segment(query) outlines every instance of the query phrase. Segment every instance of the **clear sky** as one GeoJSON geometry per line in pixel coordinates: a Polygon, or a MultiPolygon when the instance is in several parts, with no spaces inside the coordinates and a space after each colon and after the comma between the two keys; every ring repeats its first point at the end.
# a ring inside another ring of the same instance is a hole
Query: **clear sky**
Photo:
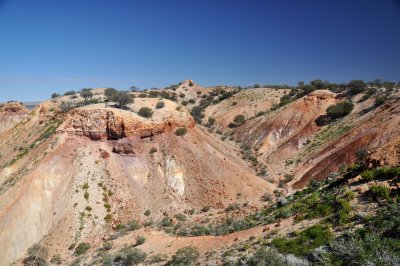
{"type": "Polygon", "coordinates": [[[143,88],[163,87],[189,78],[202,85],[239,85],[244,86],[256,83],[295,84],[301,80],[307,81],[318,78],[335,82],[341,82],[356,79],[372,80],[378,78],[400,82],[400,2],[395,0],[334,0],[330,1],[314,0],[271,1],[263,0],[117,0],[0,0],[0,102],[12,99],[22,101],[47,99],[52,92],[61,92],[89,87],[111,87],[126,89],[133,85],[143,88]]]}

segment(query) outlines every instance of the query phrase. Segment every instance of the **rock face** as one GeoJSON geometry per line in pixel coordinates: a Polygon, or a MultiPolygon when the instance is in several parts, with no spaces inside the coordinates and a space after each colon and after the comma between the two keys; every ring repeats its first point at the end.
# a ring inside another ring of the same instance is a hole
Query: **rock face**
{"type": "Polygon", "coordinates": [[[134,148],[132,144],[128,142],[118,142],[113,148],[113,152],[122,155],[135,156],[135,153],[134,148]]]}
{"type": "Polygon", "coordinates": [[[146,119],[138,116],[135,112],[113,108],[106,108],[101,105],[96,105],[89,108],[80,108],[72,110],[67,116],[65,121],[58,130],[58,132],[67,132],[68,134],[86,136],[93,140],[107,139],[110,140],[116,140],[130,136],[138,136],[142,138],[150,137],[171,131],[178,127],[182,127],[193,128],[195,123],[192,117],[185,111],[179,115],[174,115],[167,117],[157,117],[153,119],[146,119]]]}
{"type": "Polygon", "coordinates": [[[24,107],[21,103],[17,102],[10,102],[12,103],[1,104],[0,107],[0,133],[10,128],[11,128],[26,117],[29,112],[29,110],[24,107]]]}

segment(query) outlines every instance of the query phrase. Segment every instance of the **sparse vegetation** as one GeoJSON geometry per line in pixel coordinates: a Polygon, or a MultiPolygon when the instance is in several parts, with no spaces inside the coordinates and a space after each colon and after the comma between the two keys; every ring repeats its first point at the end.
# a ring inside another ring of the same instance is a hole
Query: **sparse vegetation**
{"type": "Polygon", "coordinates": [[[165,107],[165,103],[162,101],[158,102],[157,101],[156,108],[156,109],[160,109],[165,107]]]}
{"type": "Polygon", "coordinates": [[[182,266],[187,265],[195,265],[200,255],[198,250],[194,247],[189,246],[189,247],[182,248],[178,250],[172,258],[168,265],[182,266]]]}
{"type": "Polygon", "coordinates": [[[329,106],[326,111],[328,116],[333,119],[334,119],[346,116],[347,115],[353,110],[354,106],[354,104],[348,101],[344,101],[339,103],[338,104],[329,106]]]}
{"type": "Polygon", "coordinates": [[[177,130],[176,128],[175,134],[178,136],[183,136],[187,134],[187,129],[185,128],[178,128],[177,130]]]}
{"type": "Polygon", "coordinates": [[[79,256],[85,254],[91,247],[92,246],[88,243],[82,242],[84,243],[80,243],[75,249],[74,254],[75,256],[79,256]]]}
{"type": "Polygon", "coordinates": [[[153,115],[153,110],[150,108],[146,107],[142,107],[138,112],[138,115],[145,118],[151,118],[153,115]]]}

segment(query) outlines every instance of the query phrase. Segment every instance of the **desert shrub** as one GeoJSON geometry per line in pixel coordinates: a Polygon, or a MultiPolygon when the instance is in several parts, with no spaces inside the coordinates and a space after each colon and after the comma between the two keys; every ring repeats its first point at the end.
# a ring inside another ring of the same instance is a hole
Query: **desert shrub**
{"type": "Polygon", "coordinates": [[[55,254],[55,256],[54,254],[50,260],[50,263],[53,264],[57,265],[61,265],[63,261],[62,262],[62,258],[60,254],[55,254]]]}
{"type": "Polygon", "coordinates": [[[106,250],[111,250],[113,246],[113,243],[111,242],[107,242],[103,244],[103,249],[106,250]]]}
{"type": "Polygon", "coordinates": [[[60,94],[56,93],[53,93],[51,96],[52,99],[60,97],[60,94]]]}
{"type": "Polygon", "coordinates": [[[112,214],[107,214],[104,218],[105,221],[107,222],[111,222],[112,220],[112,214]]]}
{"type": "Polygon", "coordinates": [[[194,85],[192,81],[190,81],[189,84],[190,87],[194,87],[192,86],[194,85]]]}
{"type": "Polygon", "coordinates": [[[371,226],[374,230],[379,232],[382,236],[391,237],[396,239],[400,239],[400,204],[398,203],[396,204],[391,204],[384,208],[378,210],[377,214],[371,221],[371,226]]]}
{"type": "Polygon", "coordinates": [[[75,256],[79,256],[85,254],[91,247],[92,246],[88,243],[83,242],[79,244],[75,249],[74,254],[75,256]]]}
{"type": "Polygon", "coordinates": [[[241,125],[245,123],[246,121],[245,117],[242,115],[236,115],[233,120],[233,122],[237,125],[241,125]]]}
{"type": "Polygon", "coordinates": [[[180,213],[178,214],[176,214],[175,217],[176,219],[183,222],[186,221],[187,218],[184,214],[180,213]]]}
{"type": "Polygon", "coordinates": [[[201,124],[202,122],[203,117],[204,119],[204,113],[203,115],[204,109],[204,108],[200,106],[194,106],[191,111],[191,114],[197,123],[201,124]]]}
{"type": "Polygon", "coordinates": [[[150,108],[146,107],[142,107],[138,112],[138,115],[145,118],[151,118],[153,114],[153,110],[150,108]]]}
{"type": "Polygon", "coordinates": [[[371,185],[369,188],[368,194],[370,198],[377,200],[380,199],[389,199],[390,193],[390,188],[386,186],[382,185],[371,185]]]}
{"type": "Polygon", "coordinates": [[[376,179],[385,180],[392,179],[397,177],[400,176],[400,167],[392,167],[382,166],[384,167],[380,167],[363,171],[361,175],[362,178],[367,181],[371,181],[376,179]]]}
{"type": "Polygon", "coordinates": [[[327,248],[327,253],[323,254],[322,259],[320,263],[324,265],[396,265],[400,265],[400,258],[398,254],[396,254],[396,250],[390,240],[381,237],[377,234],[373,233],[359,234],[361,233],[355,233],[353,234],[347,234],[333,241],[327,248]]]}
{"type": "Polygon", "coordinates": [[[194,104],[196,101],[193,99],[189,99],[189,101],[187,101],[191,104],[194,104]]]}
{"type": "Polygon", "coordinates": [[[176,128],[175,134],[178,136],[182,136],[186,134],[187,133],[187,129],[185,128],[178,128],[177,130],[176,128]]]}
{"type": "Polygon", "coordinates": [[[297,237],[290,239],[284,237],[280,238],[276,238],[271,241],[272,245],[276,247],[279,252],[287,254],[290,253],[299,256],[304,256],[312,250],[323,245],[329,244],[333,238],[333,235],[329,227],[321,225],[315,225],[310,227],[299,233],[297,237]]]}
{"type": "Polygon", "coordinates": [[[179,96],[180,98],[184,98],[185,96],[185,94],[184,93],[180,93],[179,96]]]}
{"type": "Polygon", "coordinates": [[[84,197],[87,201],[89,198],[89,193],[86,191],[85,190],[84,197]]]}
{"type": "Polygon", "coordinates": [[[137,96],[140,98],[146,98],[147,96],[147,94],[145,93],[141,93],[137,96]]]}
{"type": "Polygon", "coordinates": [[[128,104],[133,103],[134,99],[132,95],[126,92],[120,91],[121,92],[117,92],[115,96],[115,102],[117,102],[119,108],[125,109],[128,104]]]}
{"type": "Polygon", "coordinates": [[[344,101],[339,103],[338,104],[329,106],[326,110],[327,114],[330,118],[334,119],[346,116],[347,115],[353,110],[354,106],[354,104],[348,101],[344,101]]]}
{"type": "Polygon", "coordinates": [[[150,210],[146,210],[144,214],[146,216],[150,216],[151,212],[150,210]]]}
{"type": "Polygon", "coordinates": [[[378,96],[377,98],[376,96],[374,103],[375,107],[377,107],[383,104],[384,104],[387,99],[387,97],[383,96],[378,96]]]}
{"type": "Polygon", "coordinates": [[[205,206],[200,210],[203,212],[208,212],[211,208],[211,207],[207,205],[205,206]]]}
{"type": "Polygon", "coordinates": [[[189,105],[188,104],[188,101],[182,101],[181,104],[185,106],[189,105]]]}
{"type": "Polygon", "coordinates": [[[146,238],[142,236],[137,236],[136,239],[135,246],[137,246],[141,245],[145,242],[146,238]]]}
{"type": "Polygon", "coordinates": [[[91,90],[89,89],[82,89],[81,93],[80,91],[80,95],[83,99],[84,97],[85,104],[88,104],[89,99],[90,99],[94,96],[91,90]]]}
{"type": "Polygon", "coordinates": [[[109,101],[115,102],[116,100],[116,96],[118,92],[116,89],[112,88],[109,88],[105,89],[105,90],[104,94],[109,101]]]}
{"type": "Polygon", "coordinates": [[[262,195],[261,200],[267,202],[268,202],[272,200],[272,196],[267,192],[266,192],[262,195]]]}
{"type": "Polygon", "coordinates": [[[92,207],[90,206],[86,206],[85,210],[90,211],[88,212],[92,211],[92,207]]]}
{"type": "Polygon", "coordinates": [[[71,90],[66,92],[65,91],[64,96],[68,96],[73,95],[77,92],[73,91],[75,90],[71,90]]]}
{"type": "Polygon", "coordinates": [[[209,117],[207,122],[207,126],[209,127],[213,125],[214,125],[215,121],[216,122],[215,118],[211,117],[209,117]]]}
{"type": "Polygon", "coordinates": [[[141,227],[140,223],[137,221],[134,220],[127,223],[127,229],[128,231],[132,231],[140,229],[141,227]]]}
{"type": "Polygon", "coordinates": [[[273,266],[284,266],[291,265],[290,262],[275,249],[271,248],[261,248],[252,256],[251,256],[247,262],[247,265],[252,266],[270,265],[273,266]]]}
{"type": "Polygon", "coordinates": [[[112,260],[115,264],[116,265],[136,265],[145,261],[147,257],[147,255],[145,252],[141,251],[138,249],[130,247],[125,247],[118,252],[114,255],[112,260]]]}
{"type": "Polygon", "coordinates": [[[173,226],[173,222],[171,218],[167,217],[165,217],[159,222],[161,223],[159,223],[161,227],[168,227],[173,226]]]}
{"type": "Polygon", "coordinates": [[[162,101],[158,102],[157,101],[156,108],[156,109],[160,109],[165,107],[165,103],[162,101]]]}
{"type": "Polygon", "coordinates": [[[199,252],[196,247],[189,246],[189,247],[182,248],[177,251],[169,263],[169,265],[180,266],[192,265],[196,264],[197,261],[200,255],[199,252]]]}
{"type": "Polygon", "coordinates": [[[347,85],[348,89],[349,87],[349,92],[351,95],[355,95],[361,92],[365,89],[366,85],[364,81],[360,80],[351,80],[347,85]]]}

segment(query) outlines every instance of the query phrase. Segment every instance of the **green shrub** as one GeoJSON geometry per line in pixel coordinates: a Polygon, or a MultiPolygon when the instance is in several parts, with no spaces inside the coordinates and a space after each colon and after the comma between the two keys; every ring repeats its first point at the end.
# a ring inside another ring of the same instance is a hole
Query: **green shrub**
{"type": "Polygon", "coordinates": [[[278,266],[283,266],[292,265],[289,260],[279,254],[277,250],[273,248],[261,248],[252,256],[248,260],[246,265],[257,266],[265,265],[278,266]]]}
{"type": "Polygon", "coordinates": [[[368,192],[369,196],[374,199],[389,199],[390,195],[390,188],[386,186],[382,185],[371,185],[368,192]]]}
{"type": "Polygon", "coordinates": [[[237,125],[241,125],[245,123],[246,121],[246,117],[245,119],[244,115],[236,115],[233,120],[233,122],[237,125]]]}
{"type": "Polygon", "coordinates": [[[89,198],[89,193],[86,191],[85,190],[84,197],[87,201],[89,198]]]}
{"type": "Polygon", "coordinates": [[[104,218],[105,221],[107,222],[111,222],[112,220],[112,214],[107,214],[104,218]]]}
{"type": "Polygon", "coordinates": [[[261,200],[267,202],[268,202],[272,200],[272,196],[267,192],[266,192],[262,195],[261,200]]]}
{"type": "Polygon", "coordinates": [[[290,253],[299,256],[304,256],[312,250],[323,245],[329,244],[333,238],[333,235],[329,227],[321,225],[315,225],[310,227],[299,233],[297,237],[291,239],[285,238],[277,238],[272,240],[272,245],[276,247],[279,252],[287,254],[290,253]]]}
{"type": "Polygon", "coordinates": [[[186,221],[187,217],[183,214],[179,213],[180,214],[176,214],[175,217],[176,219],[183,222],[186,221]]]}
{"type": "Polygon", "coordinates": [[[205,206],[200,210],[203,212],[208,212],[211,208],[211,207],[207,205],[205,206]]]}
{"type": "Polygon", "coordinates": [[[134,221],[130,221],[127,225],[127,230],[130,231],[139,230],[141,227],[140,223],[138,221],[132,220],[134,221]]]}
{"type": "Polygon", "coordinates": [[[146,107],[142,107],[138,112],[138,115],[145,118],[151,118],[153,115],[153,110],[150,108],[146,107]]]}
{"type": "Polygon", "coordinates": [[[330,118],[334,119],[346,116],[347,115],[353,110],[354,106],[354,104],[348,101],[344,101],[339,103],[338,104],[329,106],[326,110],[327,114],[330,118]]]}
{"type": "Polygon", "coordinates": [[[375,99],[374,103],[375,107],[377,107],[383,104],[384,104],[387,99],[387,97],[383,96],[377,96],[375,99]]]}
{"type": "Polygon", "coordinates": [[[61,265],[63,261],[62,262],[62,258],[60,254],[57,254],[53,255],[50,261],[51,264],[60,265],[61,265]]]}
{"type": "Polygon", "coordinates": [[[194,265],[197,261],[200,255],[200,254],[196,247],[192,247],[190,246],[188,247],[182,248],[178,250],[172,258],[169,264],[171,265],[178,266],[194,265]]]}
{"type": "Polygon", "coordinates": [[[162,101],[158,102],[157,103],[155,108],[157,109],[160,109],[165,107],[165,103],[162,101]]]}
{"type": "Polygon", "coordinates": [[[91,247],[92,246],[88,243],[83,242],[79,244],[75,249],[74,254],[75,256],[79,256],[85,254],[91,247]]]}
{"type": "Polygon", "coordinates": [[[116,264],[114,265],[136,265],[141,263],[145,261],[147,257],[146,253],[141,251],[138,249],[130,247],[125,247],[115,254],[113,260],[116,264]]]}
{"type": "Polygon", "coordinates": [[[349,92],[351,95],[355,95],[361,92],[365,89],[366,85],[364,81],[360,80],[351,80],[347,85],[348,89],[349,87],[349,92]]]}
{"type": "Polygon", "coordinates": [[[150,210],[146,210],[144,214],[146,216],[150,216],[151,212],[150,210]]]}
{"type": "Polygon", "coordinates": [[[182,136],[186,134],[187,133],[187,129],[185,128],[178,128],[177,130],[176,128],[175,134],[178,136],[182,136]]]}
{"type": "Polygon", "coordinates": [[[135,246],[137,246],[141,245],[145,242],[146,238],[142,236],[137,236],[136,239],[135,246]]]}

